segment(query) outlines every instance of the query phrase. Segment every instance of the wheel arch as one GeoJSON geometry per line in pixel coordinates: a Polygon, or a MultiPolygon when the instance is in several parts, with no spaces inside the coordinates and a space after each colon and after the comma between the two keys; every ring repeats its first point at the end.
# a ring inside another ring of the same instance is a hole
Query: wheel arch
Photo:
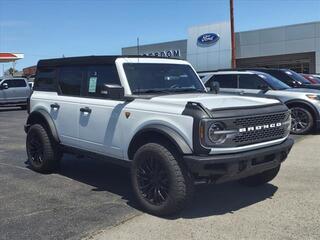
{"type": "Polygon", "coordinates": [[[30,126],[36,124],[40,124],[44,126],[49,132],[52,138],[56,143],[60,143],[60,141],[58,133],[55,125],[49,113],[42,109],[38,109],[40,110],[33,111],[28,117],[25,129],[26,129],[26,133],[29,130],[30,126]]]}
{"type": "Polygon", "coordinates": [[[312,114],[314,123],[316,124],[317,120],[319,120],[320,119],[320,115],[316,108],[310,103],[304,100],[298,99],[293,99],[286,102],[285,103],[289,109],[294,106],[298,106],[307,108],[310,112],[312,114]]]}
{"type": "Polygon", "coordinates": [[[127,153],[129,159],[132,160],[135,152],[144,144],[150,141],[155,140],[159,141],[164,140],[169,142],[170,146],[174,146],[178,151],[181,154],[191,154],[192,150],[185,140],[184,140],[182,136],[174,130],[166,126],[160,125],[150,125],[138,131],[134,136],[130,142],[127,153]]]}

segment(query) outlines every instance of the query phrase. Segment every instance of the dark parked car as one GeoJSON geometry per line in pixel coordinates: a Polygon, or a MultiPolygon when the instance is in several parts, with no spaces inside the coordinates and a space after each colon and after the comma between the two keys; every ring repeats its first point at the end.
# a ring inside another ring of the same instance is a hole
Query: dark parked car
{"type": "Polygon", "coordinates": [[[319,78],[312,74],[300,74],[311,83],[314,84],[320,84],[320,78],[319,78]]]}
{"type": "MultiPolygon", "coordinates": [[[[296,88],[302,88],[319,89],[320,91],[320,84],[311,84],[310,81],[309,81],[299,74],[291,70],[287,69],[281,69],[263,68],[252,68],[246,70],[253,70],[267,73],[278,79],[291,87],[296,88]]],[[[244,70],[246,69],[241,69],[244,70]]]]}

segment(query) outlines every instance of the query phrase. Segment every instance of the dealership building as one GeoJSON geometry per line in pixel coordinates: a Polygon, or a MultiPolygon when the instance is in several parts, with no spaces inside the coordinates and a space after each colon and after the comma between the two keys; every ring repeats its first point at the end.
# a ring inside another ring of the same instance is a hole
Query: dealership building
{"type": "MultiPolygon", "coordinates": [[[[320,22],[305,23],[285,26],[239,32],[235,32],[236,56],[237,67],[261,67],[284,68],[289,68],[297,72],[310,73],[320,73],[320,22]]],[[[226,68],[231,68],[231,37],[230,22],[222,22],[218,23],[189,27],[187,35],[187,39],[144,45],[128,47],[122,48],[122,55],[142,55],[172,57],[187,60],[192,64],[197,71],[209,71],[226,68]]]]}

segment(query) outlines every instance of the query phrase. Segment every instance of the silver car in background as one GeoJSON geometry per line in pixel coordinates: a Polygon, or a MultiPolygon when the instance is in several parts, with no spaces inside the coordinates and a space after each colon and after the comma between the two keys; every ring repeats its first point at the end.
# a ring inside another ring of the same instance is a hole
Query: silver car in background
{"type": "Polygon", "coordinates": [[[31,89],[29,85],[27,80],[24,78],[5,78],[1,79],[0,77],[0,107],[3,106],[18,106],[22,108],[22,109],[26,109],[27,107],[27,101],[31,93],[31,89]]]}
{"type": "Polygon", "coordinates": [[[249,70],[239,70],[241,71],[231,70],[224,71],[220,71],[204,73],[199,73],[199,75],[206,87],[210,87],[210,84],[214,82],[218,82],[220,86],[220,92],[225,93],[230,93],[242,95],[249,95],[265,97],[274,97],[286,104],[291,111],[292,117],[292,124],[291,133],[296,134],[305,134],[315,129],[320,129],[320,90],[315,89],[297,88],[292,88],[287,85],[276,78],[267,73],[249,70]]]}

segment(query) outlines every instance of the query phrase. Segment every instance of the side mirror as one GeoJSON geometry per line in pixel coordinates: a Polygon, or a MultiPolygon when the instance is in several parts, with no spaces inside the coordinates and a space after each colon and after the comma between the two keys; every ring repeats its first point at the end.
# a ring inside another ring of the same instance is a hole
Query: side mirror
{"type": "Polygon", "coordinates": [[[219,93],[220,89],[220,85],[219,82],[213,81],[211,81],[210,84],[210,91],[216,94],[219,93]]]}
{"type": "Polygon", "coordinates": [[[102,88],[101,93],[103,95],[107,98],[109,99],[120,100],[124,99],[124,88],[122,86],[118,85],[114,85],[104,84],[102,88]]]}
{"type": "Polygon", "coordinates": [[[1,86],[1,89],[8,89],[9,87],[7,83],[3,83],[1,86]]]}
{"type": "Polygon", "coordinates": [[[263,84],[264,85],[260,85],[259,88],[260,89],[261,89],[263,93],[266,93],[269,89],[269,87],[267,85],[263,84]]]}

